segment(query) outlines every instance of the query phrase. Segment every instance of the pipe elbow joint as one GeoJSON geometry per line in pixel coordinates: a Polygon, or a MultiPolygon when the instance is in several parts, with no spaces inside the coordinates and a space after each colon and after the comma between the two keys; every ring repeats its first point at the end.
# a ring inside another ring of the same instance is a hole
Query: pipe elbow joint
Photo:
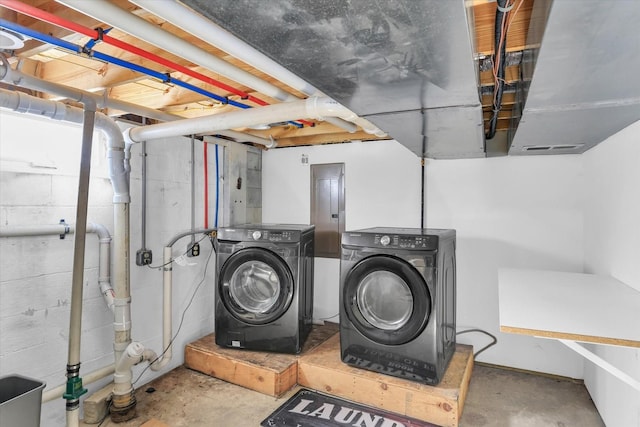
{"type": "Polygon", "coordinates": [[[270,134],[269,137],[270,143],[264,146],[268,149],[269,149],[277,147],[277,142],[270,134]]]}

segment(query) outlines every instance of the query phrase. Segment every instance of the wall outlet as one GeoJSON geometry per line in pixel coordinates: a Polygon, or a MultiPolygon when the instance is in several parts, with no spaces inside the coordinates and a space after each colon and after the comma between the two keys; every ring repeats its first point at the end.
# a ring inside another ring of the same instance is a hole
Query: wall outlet
{"type": "Polygon", "coordinates": [[[152,263],[152,251],[147,249],[141,249],[136,252],[136,265],[140,266],[149,265],[152,263]]]}
{"type": "Polygon", "coordinates": [[[198,243],[192,243],[194,244],[190,244],[187,251],[187,256],[192,257],[196,257],[200,255],[200,247],[198,243]]]}

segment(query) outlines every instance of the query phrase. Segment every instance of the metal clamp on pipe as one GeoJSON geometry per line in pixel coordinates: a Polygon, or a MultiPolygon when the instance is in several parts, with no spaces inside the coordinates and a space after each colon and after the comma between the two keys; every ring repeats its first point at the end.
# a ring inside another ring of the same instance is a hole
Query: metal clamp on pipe
{"type": "Polygon", "coordinates": [[[66,392],[63,394],[63,398],[67,400],[66,408],[68,411],[77,409],[79,406],[79,397],[86,394],[88,390],[82,386],[82,379],[79,375],[80,365],[79,363],[75,365],[67,365],[67,375],[66,392]]]}
{"type": "Polygon", "coordinates": [[[69,225],[65,222],[65,219],[61,219],[59,222],[60,225],[64,226],[64,232],[59,235],[59,236],[61,240],[65,239],[66,234],[68,234],[70,233],[70,229],[69,225]]]}

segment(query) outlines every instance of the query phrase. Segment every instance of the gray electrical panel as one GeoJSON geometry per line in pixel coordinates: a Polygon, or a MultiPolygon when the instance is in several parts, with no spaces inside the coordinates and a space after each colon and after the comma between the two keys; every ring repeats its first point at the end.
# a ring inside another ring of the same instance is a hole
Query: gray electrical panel
{"type": "Polygon", "coordinates": [[[339,162],[332,164],[321,164],[311,165],[311,224],[315,225],[315,257],[340,258],[340,251],[341,233],[344,232],[345,222],[345,207],[344,164],[339,162]]]}

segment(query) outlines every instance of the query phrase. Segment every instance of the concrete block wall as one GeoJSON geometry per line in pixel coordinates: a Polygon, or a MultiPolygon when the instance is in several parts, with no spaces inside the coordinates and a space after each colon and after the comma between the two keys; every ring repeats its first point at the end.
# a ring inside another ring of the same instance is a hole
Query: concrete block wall
{"type": "MultiPolygon", "coordinates": [[[[61,240],[56,236],[20,238],[0,238],[0,376],[15,373],[45,381],[48,389],[64,383],[67,358],[69,309],[73,253],[73,235],[61,240]]],[[[34,224],[54,224],[63,218],[69,223],[75,223],[81,128],[38,118],[0,111],[0,226],[22,226],[34,224]]],[[[177,233],[190,228],[190,144],[187,138],[148,142],[147,247],[153,250],[153,266],[161,264],[163,246],[177,233]]],[[[174,264],[173,321],[175,334],[185,308],[189,307],[176,340],[173,360],[164,370],[169,370],[182,363],[184,345],[213,331],[213,288],[215,261],[209,240],[201,241],[201,256],[187,259],[183,266],[174,264]]],[[[140,194],[141,146],[132,149],[132,186],[130,254],[131,252],[132,337],[158,353],[162,351],[161,309],[162,305],[162,270],[135,266],[135,251],[140,248],[140,194]]],[[[98,244],[95,235],[88,235],[86,243],[81,361],[83,374],[113,363],[113,316],[103,302],[98,287],[98,244]]],[[[112,233],[113,229],[112,191],[106,168],[105,147],[100,134],[96,133],[93,146],[88,221],[104,224],[112,233]]],[[[196,227],[202,227],[204,214],[202,168],[202,142],[196,142],[196,227]]],[[[60,399],[43,405],[42,422],[43,427],[64,425],[64,401],[60,399]]],[[[186,251],[190,238],[183,238],[173,246],[173,256],[178,257],[186,251]]],[[[142,385],[160,374],[147,370],[135,386],[142,385]]],[[[106,379],[87,386],[91,393],[107,383],[106,379]]],[[[209,170],[212,177],[215,170],[215,158],[209,155],[209,170]]],[[[134,379],[143,372],[144,365],[134,369],[134,379]]],[[[213,191],[210,196],[210,206],[216,206],[213,191]]],[[[215,178],[210,178],[210,188],[215,189],[215,178]]]]}

